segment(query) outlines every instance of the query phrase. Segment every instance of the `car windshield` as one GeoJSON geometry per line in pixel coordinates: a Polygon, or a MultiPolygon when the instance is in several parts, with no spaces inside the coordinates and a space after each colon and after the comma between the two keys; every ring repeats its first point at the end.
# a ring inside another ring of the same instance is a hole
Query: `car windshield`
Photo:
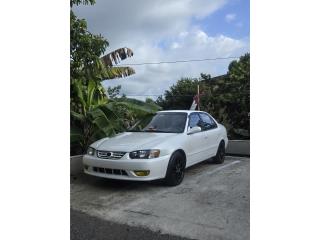
{"type": "Polygon", "coordinates": [[[137,132],[151,132],[172,133],[180,133],[184,132],[187,117],[187,113],[179,112],[160,112],[155,115],[140,121],[134,126],[128,130],[126,131],[137,132]]]}

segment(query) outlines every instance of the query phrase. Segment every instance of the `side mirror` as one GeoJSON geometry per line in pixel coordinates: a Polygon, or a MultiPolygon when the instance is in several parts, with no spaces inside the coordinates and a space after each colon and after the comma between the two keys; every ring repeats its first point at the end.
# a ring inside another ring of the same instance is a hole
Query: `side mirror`
{"type": "Polygon", "coordinates": [[[201,127],[197,126],[194,127],[188,130],[187,134],[189,135],[192,134],[196,133],[201,132],[201,127]]]}

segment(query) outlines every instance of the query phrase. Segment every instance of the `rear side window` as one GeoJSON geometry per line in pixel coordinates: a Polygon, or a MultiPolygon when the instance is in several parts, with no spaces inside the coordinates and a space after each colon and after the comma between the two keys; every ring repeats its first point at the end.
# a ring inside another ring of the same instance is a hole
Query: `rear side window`
{"type": "Polygon", "coordinates": [[[208,130],[212,129],[217,128],[217,125],[209,115],[205,113],[199,113],[202,121],[203,126],[203,130],[208,130]]]}

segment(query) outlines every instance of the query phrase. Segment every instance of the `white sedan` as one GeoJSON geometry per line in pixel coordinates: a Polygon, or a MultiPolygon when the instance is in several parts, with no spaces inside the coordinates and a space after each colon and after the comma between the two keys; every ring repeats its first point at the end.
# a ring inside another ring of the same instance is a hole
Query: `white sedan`
{"type": "Polygon", "coordinates": [[[141,122],[126,132],[122,133],[110,138],[103,138],[90,145],[86,154],[83,158],[84,172],[88,174],[100,177],[116,179],[129,180],[147,181],[159,179],[163,179],[166,184],[172,186],[178,185],[183,181],[185,169],[195,164],[205,160],[209,160],[213,163],[223,163],[225,152],[228,142],[227,133],[225,127],[217,122],[210,114],[200,111],[195,111],[173,110],[171,111],[160,111],[151,119],[141,122]]]}

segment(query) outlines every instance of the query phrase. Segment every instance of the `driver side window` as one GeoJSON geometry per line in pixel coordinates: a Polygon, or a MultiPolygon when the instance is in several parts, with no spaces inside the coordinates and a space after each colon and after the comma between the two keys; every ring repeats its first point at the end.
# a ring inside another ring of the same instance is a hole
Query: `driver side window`
{"type": "Polygon", "coordinates": [[[208,130],[212,129],[217,128],[217,124],[210,118],[208,114],[204,113],[200,113],[200,115],[203,125],[203,130],[208,130]]]}

